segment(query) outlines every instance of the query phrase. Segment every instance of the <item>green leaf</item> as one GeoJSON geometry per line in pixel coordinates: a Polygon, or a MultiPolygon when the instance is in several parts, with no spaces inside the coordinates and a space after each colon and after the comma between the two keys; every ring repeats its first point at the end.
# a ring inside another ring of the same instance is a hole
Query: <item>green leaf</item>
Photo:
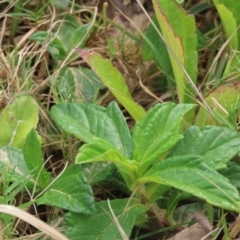
{"type": "Polygon", "coordinates": [[[171,151],[168,157],[176,156],[193,155],[197,155],[202,157],[204,163],[213,169],[218,169],[226,167],[226,163],[230,161],[236,154],[240,152],[240,134],[233,130],[226,128],[215,126],[208,126],[201,129],[197,127],[193,126],[188,128],[184,135],[184,137],[171,151]]]}
{"type": "Polygon", "coordinates": [[[125,120],[121,111],[116,103],[117,102],[111,102],[106,108],[108,116],[112,119],[114,126],[115,124],[116,130],[117,135],[118,133],[118,138],[119,138],[122,145],[121,149],[118,148],[126,157],[131,158],[132,156],[132,141],[128,126],[125,120]]]}
{"type": "Polygon", "coordinates": [[[238,192],[236,188],[229,183],[228,179],[218,173],[210,168],[205,164],[202,163],[202,159],[197,156],[186,155],[184,156],[179,156],[166,159],[158,163],[145,173],[143,177],[139,179],[138,184],[141,184],[147,182],[155,182],[160,184],[169,185],[182,190],[188,193],[190,193],[200,198],[205,199],[209,203],[216,206],[222,207],[229,210],[240,212],[240,200],[238,192]]]}
{"type": "Polygon", "coordinates": [[[198,44],[194,16],[188,15],[182,10],[181,6],[177,4],[175,0],[153,0],[154,9],[164,38],[167,43],[172,51],[168,50],[176,82],[179,101],[182,103],[193,102],[191,93],[195,93],[194,92],[191,86],[188,82],[182,69],[179,65],[179,63],[183,66],[195,84],[197,77],[197,69],[198,57],[196,49],[198,44]],[[174,53],[174,57],[172,53],[174,53]]]}
{"type": "Polygon", "coordinates": [[[25,142],[23,146],[23,153],[25,164],[27,165],[28,169],[32,174],[32,175],[40,187],[44,189],[50,182],[51,181],[51,177],[50,173],[45,170],[44,166],[44,162],[40,145],[36,131],[33,128],[28,135],[25,142]]]}
{"type": "Polygon", "coordinates": [[[124,155],[112,146],[112,145],[100,138],[94,138],[92,142],[84,145],[80,148],[75,160],[75,163],[85,163],[103,161],[109,161],[115,163],[125,181],[129,188],[130,188],[133,182],[135,182],[136,178],[136,171],[137,169],[136,162],[132,160],[127,159],[124,155]]]}
{"type": "Polygon", "coordinates": [[[109,88],[109,89],[112,93],[117,99],[124,107],[135,120],[139,120],[145,115],[145,111],[141,106],[134,102],[134,101],[122,75],[112,64],[110,60],[104,59],[101,56],[101,55],[95,52],[91,51],[77,49],[77,51],[80,55],[91,67],[96,73],[99,77],[104,85],[109,88]]]}
{"type": "Polygon", "coordinates": [[[3,109],[0,113],[0,145],[7,145],[20,148],[22,147],[27,136],[31,129],[36,127],[38,120],[38,114],[39,112],[38,105],[34,98],[30,96],[21,96],[12,103],[3,109]]]}
{"type": "Polygon", "coordinates": [[[65,103],[57,105],[52,107],[51,111],[51,115],[57,124],[61,126],[67,133],[71,133],[85,142],[89,143],[89,142],[93,141],[93,137],[98,137],[104,139],[117,149],[128,156],[131,154],[132,148],[131,140],[129,131],[125,120],[121,112],[118,108],[115,102],[109,104],[108,108],[101,107],[93,104],[75,103],[65,103]]]}
{"type": "Polygon", "coordinates": [[[163,104],[158,104],[148,111],[148,112],[142,120],[136,123],[133,133],[133,159],[139,162],[139,177],[156,161],[182,138],[180,131],[182,119],[185,113],[191,109],[195,106],[191,104],[179,104],[177,105],[173,103],[161,103],[163,104]]]}
{"type": "Polygon", "coordinates": [[[87,68],[74,68],[66,67],[61,69],[60,73],[51,77],[52,78],[51,83],[52,87],[56,87],[61,98],[62,102],[75,102],[73,101],[80,102],[86,102],[90,103],[94,101],[99,89],[105,88],[101,83],[97,76],[91,69],[87,68]]]}
{"type": "Polygon", "coordinates": [[[80,165],[72,165],[67,167],[65,171],[53,181],[44,193],[37,201],[38,204],[44,204],[57,207],[74,212],[78,213],[93,214],[96,212],[94,199],[92,191],[90,187],[87,183],[84,174],[80,165]]]}
{"type": "Polygon", "coordinates": [[[31,181],[31,186],[33,186],[35,182],[34,181],[31,176],[31,172],[28,169],[26,165],[24,160],[23,155],[20,149],[12,148],[13,147],[3,146],[5,147],[0,147],[0,172],[3,177],[8,179],[9,182],[18,182],[25,181],[27,178],[30,183],[31,181]]]}
{"type": "Polygon", "coordinates": [[[107,201],[103,201],[96,203],[97,209],[97,214],[92,216],[80,214],[69,213],[65,215],[65,220],[68,226],[66,234],[72,240],[78,240],[82,239],[93,240],[122,239],[122,236],[119,231],[117,225],[121,225],[120,226],[127,237],[130,237],[131,232],[137,217],[139,216],[149,209],[145,206],[141,205],[136,199],[119,199],[115,200],[111,200],[109,206],[107,201]],[[110,208],[111,207],[114,214],[117,219],[117,224],[113,219],[113,218],[110,208]]]}

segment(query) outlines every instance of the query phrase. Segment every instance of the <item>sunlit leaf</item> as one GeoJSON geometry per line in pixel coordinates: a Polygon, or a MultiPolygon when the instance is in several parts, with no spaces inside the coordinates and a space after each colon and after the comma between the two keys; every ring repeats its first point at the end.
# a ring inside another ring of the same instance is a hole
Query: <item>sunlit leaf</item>
{"type": "Polygon", "coordinates": [[[22,96],[17,98],[14,102],[4,108],[0,113],[0,145],[7,145],[20,148],[22,147],[26,138],[28,134],[32,128],[36,128],[38,121],[38,116],[39,110],[38,105],[34,98],[30,96],[22,96]]]}
{"type": "Polygon", "coordinates": [[[101,58],[101,55],[95,52],[89,52],[91,51],[77,49],[77,51],[80,55],[91,67],[96,73],[99,77],[104,85],[109,88],[109,89],[112,93],[117,99],[125,108],[129,113],[135,120],[139,120],[145,115],[145,111],[144,110],[139,104],[135,103],[133,99],[126,83],[122,75],[112,64],[110,60],[101,58]]]}

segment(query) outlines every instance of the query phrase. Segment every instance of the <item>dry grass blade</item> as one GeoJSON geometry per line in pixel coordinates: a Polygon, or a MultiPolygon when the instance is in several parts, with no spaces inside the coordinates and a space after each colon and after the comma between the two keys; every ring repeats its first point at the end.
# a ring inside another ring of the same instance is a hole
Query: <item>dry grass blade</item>
{"type": "Polygon", "coordinates": [[[118,221],[114,213],[110,203],[110,200],[109,199],[107,200],[111,215],[112,215],[112,218],[114,223],[122,237],[123,240],[128,240],[128,238],[121,226],[118,221]]]}
{"type": "Polygon", "coordinates": [[[7,205],[1,204],[0,207],[0,212],[9,214],[19,218],[30,224],[36,228],[40,230],[49,236],[50,236],[54,239],[59,240],[69,240],[69,239],[55,229],[28,213],[14,206],[7,205]]]}

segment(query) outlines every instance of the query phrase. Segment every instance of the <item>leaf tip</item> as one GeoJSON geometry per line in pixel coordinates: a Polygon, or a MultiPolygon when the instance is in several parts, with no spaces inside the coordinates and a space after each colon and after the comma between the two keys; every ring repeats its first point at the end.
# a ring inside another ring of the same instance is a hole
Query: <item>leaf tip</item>
{"type": "Polygon", "coordinates": [[[75,49],[82,58],[87,57],[85,56],[89,55],[89,51],[87,50],[76,48],[75,49]]]}

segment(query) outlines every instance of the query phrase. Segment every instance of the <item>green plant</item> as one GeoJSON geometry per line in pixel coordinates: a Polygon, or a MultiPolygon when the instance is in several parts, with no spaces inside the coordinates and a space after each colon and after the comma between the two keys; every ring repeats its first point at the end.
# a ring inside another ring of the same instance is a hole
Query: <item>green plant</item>
{"type": "MultiPolygon", "coordinates": [[[[165,103],[154,106],[135,126],[131,135],[124,118],[116,103],[112,102],[105,108],[91,104],[71,103],[65,103],[54,106],[51,110],[51,114],[57,124],[67,132],[72,134],[86,142],[79,150],[75,160],[76,164],[94,163],[107,161],[114,163],[129,190],[133,191],[133,199],[138,199],[138,204],[145,207],[141,211],[132,213],[128,212],[128,216],[131,220],[124,231],[129,235],[134,224],[132,220],[148,210],[154,212],[156,217],[159,210],[155,202],[168,190],[173,187],[188,193],[186,197],[193,195],[203,199],[209,203],[230,210],[240,212],[240,200],[237,189],[222,175],[216,171],[223,168],[240,150],[240,135],[233,130],[216,126],[200,128],[194,126],[189,128],[182,135],[181,130],[183,116],[195,106],[191,104],[183,104],[165,103]]],[[[86,234],[90,229],[86,229],[87,221],[92,224],[97,224],[99,217],[103,215],[102,220],[107,226],[112,220],[102,210],[98,210],[95,217],[85,217],[80,214],[69,213],[66,217],[66,222],[70,227],[67,232],[68,236],[72,239],[78,239],[74,236],[81,236],[90,239],[95,239],[96,235],[100,239],[106,239],[104,234],[111,232],[117,227],[113,224],[104,230],[100,227],[91,232],[91,236],[86,234]]],[[[172,214],[180,198],[172,198],[172,201],[168,202],[168,212],[169,220],[173,223],[172,214]]],[[[118,211],[121,207],[116,203],[121,200],[110,200],[109,204],[117,218],[125,217],[118,211]]],[[[104,202],[104,206],[105,210],[108,202],[104,202]]],[[[132,197],[127,201],[131,202],[132,197]]],[[[126,205],[125,210],[130,206],[126,205]]],[[[97,206],[101,205],[100,201],[97,206]]]]}

